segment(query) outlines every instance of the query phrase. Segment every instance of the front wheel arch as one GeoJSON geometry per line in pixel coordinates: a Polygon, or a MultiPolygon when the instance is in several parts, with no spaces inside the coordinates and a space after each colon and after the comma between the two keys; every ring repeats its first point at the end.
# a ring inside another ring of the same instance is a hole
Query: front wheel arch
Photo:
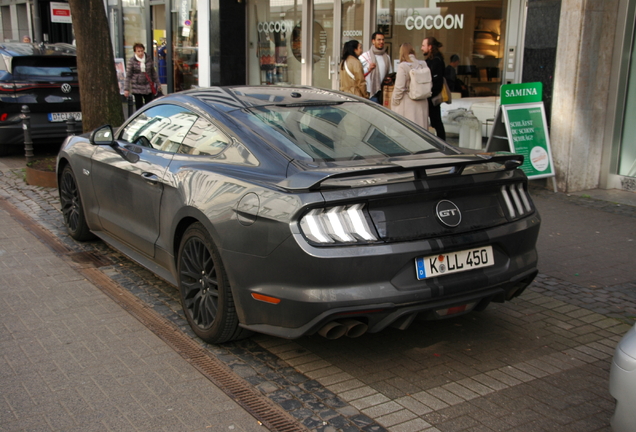
{"type": "Polygon", "coordinates": [[[182,307],[187,320],[196,335],[208,343],[223,343],[249,336],[250,332],[239,327],[239,320],[229,281],[218,250],[205,226],[199,222],[184,225],[185,229],[180,237],[177,259],[177,279],[182,307]]]}
{"type": "Polygon", "coordinates": [[[86,241],[94,239],[95,235],[91,232],[86,219],[82,198],[76,176],[72,168],[69,163],[63,164],[58,165],[58,190],[60,201],[60,206],[65,226],[69,235],[74,239],[78,241],[86,241]]]}

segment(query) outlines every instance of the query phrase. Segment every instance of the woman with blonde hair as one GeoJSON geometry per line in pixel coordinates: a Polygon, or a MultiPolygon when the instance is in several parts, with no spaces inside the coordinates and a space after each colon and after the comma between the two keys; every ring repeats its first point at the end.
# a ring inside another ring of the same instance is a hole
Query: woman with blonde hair
{"type": "Polygon", "coordinates": [[[410,77],[410,70],[414,68],[428,68],[426,61],[418,61],[415,56],[415,51],[410,43],[404,43],[400,46],[399,53],[399,58],[400,62],[396,72],[396,79],[391,104],[392,110],[428,130],[428,99],[413,100],[409,97],[410,77]]]}

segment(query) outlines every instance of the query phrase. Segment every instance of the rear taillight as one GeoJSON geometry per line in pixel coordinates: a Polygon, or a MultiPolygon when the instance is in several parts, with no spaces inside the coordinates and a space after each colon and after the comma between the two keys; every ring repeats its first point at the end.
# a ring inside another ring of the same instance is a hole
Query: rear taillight
{"type": "Polygon", "coordinates": [[[500,191],[506,205],[507,216],[512,219],[524,216],[533,212],[532,207],[530,203],[530,199],[526,191],[525,191],[522,183],[516,183],[514,184],[505,185],[501,187],[500,191]]]}
{"type": "Polygon", "coordinates": [[[8,117],[8,113],[0,113],[0,121],[6,121],[6,120],[8,117]]]}
{"type": "Polygon", "coordinates": [[[377,237],[368,222],[363,210],[365,204],[355,204],[346,206],[339,206],[323,209],[314,209],[308,212],[300,221],[300,227],[304,235],[312,242],[325,244],[340,243],[355,243],[376,241],[377,237]]]}

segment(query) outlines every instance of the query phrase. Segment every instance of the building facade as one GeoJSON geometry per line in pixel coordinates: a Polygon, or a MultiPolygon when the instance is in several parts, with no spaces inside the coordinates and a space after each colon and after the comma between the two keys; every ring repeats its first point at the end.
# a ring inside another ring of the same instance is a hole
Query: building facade
{"type": "MultiPolygon", "coordinates": [[[[481,98],[492,105],[492,119],[496,116],[501,84],[542,81],[558,189],[569,192],[600,187],[636,191],[636,122],[632,122],[636,109],[636,66],[632,64],[636,47],[635,40],[636,0],[190,0],[103,0],[110,25],[115,57],[126,59],[132,55],[132,44],[142,42],[155,60],[166,92],[173,92],[197,86],[246,84],[255,85],[307,85],[335,89],[339,87],[338,65],[343,44],[352,38],[361,41],[365,50],[369,49],[372,32],[383,32],[392,61],[397,61],[400,43],[409,42],[418,51],[423,37],[434,36],[444,44],[442,50],[447,60],[454,54],[460,57],[459,76],[470,87],[470,98],[481,98]]],[[[50,11],[66,0],[0,0],[2,35],[5,41],[17,40],[27,33],[37,41],[72,42],[72,25],[52,21],[50,11]]]]}

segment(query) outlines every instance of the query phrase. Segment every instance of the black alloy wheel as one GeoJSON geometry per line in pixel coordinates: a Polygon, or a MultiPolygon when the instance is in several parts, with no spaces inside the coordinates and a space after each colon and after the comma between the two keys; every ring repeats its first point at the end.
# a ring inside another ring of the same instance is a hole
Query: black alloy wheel
{"type": "Polygon", "coordinates": [[[238,325],[238,319],[226,273],[219,256],[209,234],[202,224],[196,222],[186,230],[180,245],[178,261],[179,287],[182,305],[187,319],[195,334],[208,343],[221,343],[237,339],[247,335],[238,325]]]}
{"type": "Polygon", "coordinates": [[[65,225],[70,236],[76,240],[81,241],[91,240],[95,237],[91,232],[87,224],[85,217],[80,194],[73,171],[68,164],[63,170],[60,179],[60,183],[58,188],[61,206],[61,210],[64,218],[65,225]]]}

